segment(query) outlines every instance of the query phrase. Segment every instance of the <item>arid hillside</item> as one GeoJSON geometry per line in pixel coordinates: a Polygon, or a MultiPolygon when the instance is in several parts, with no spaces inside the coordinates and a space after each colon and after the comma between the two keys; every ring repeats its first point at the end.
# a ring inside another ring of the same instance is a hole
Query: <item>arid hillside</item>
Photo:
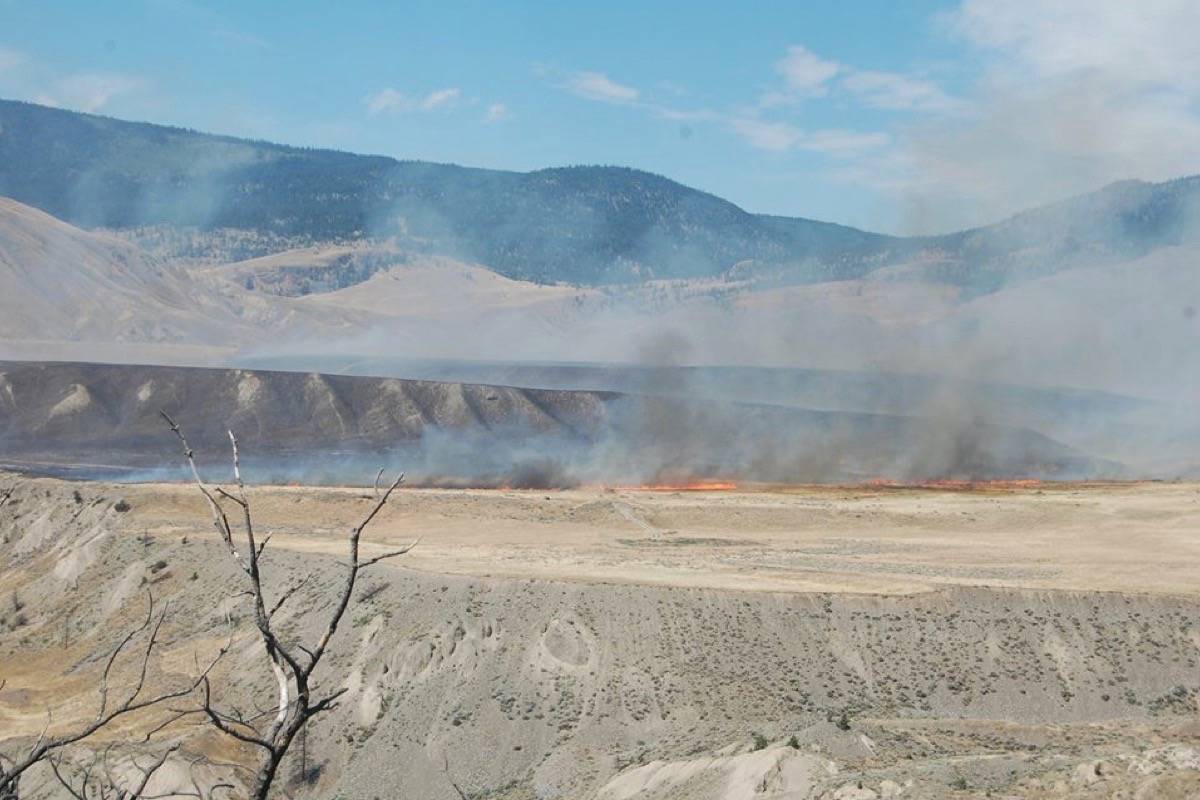
{"type": "Polygon", "coordinates": [[[111,235],[79,229],[33,208],[0,196],[0,343],[9,351],[37,352],[39,347],[60,346],[82,354],[134,353],[139,346],[147,354],[185,351],[229,351],[259,340],[269,332],[277,335],[302,330],[305,335],[322,335],[373,322],[373,315],[356,310],[351,313],[301,307],[289,299],[253,294],[230,282],[208,280],[111,235]]]}
{"type": "Polygon", "coordinates": [[[9,339],[86,340],[233,344],[246,329],[221,296],[201,285],[184,271],[149,258],[133,246],[115,238],[82,231],[28,206],[0,197],[0,286],[4,286],[0,310],[0,336],[9,339]]]}
{"type": "Polygon", "coordinates": [[[5,463],[41,472],[132,477],[176,474],[177,466],[160,410],[188,424],[198,446],[223,452],[230,428],[239,434],[262,470],[260,480],[338,482],[367,480],[381,464],[408,469],[416,481],[448,485],[557,487],[583,484],[631,484],[713,479],[789,482],[888,479],[1039,477],[1119,477],[1123,469],[1024,428],[982,423],[970,417],[927,417],[841,412],[671,396],[519,388],[474,384],[326,375],[314,373],[83,364],[0,362],[0,441],[5,463]]]}
{"type": "MultiPolygon", "coordinates": [[[[624,800],[858,800],[1191,798],[1200,790],[1198,593],[1193,484],[954,491],[873,489],[738,493],[403,491],[383,513],[365,546],[367,556],[424,536],[412,558],[368,573],[319,685],[348,690],[335,711],[311,727],[303,752],[285,766],[286,786],[297,797],[381,797],[624,800]],[[1157,573],[1172,575],[1165,591],[1113,592],[1111,586],[1141,587],[1157,573]]],[[[171,606],[169,644],[151,666],[154,680],[181,680],[235,629],[234,648],[212,682],[225,706],[269,706],[273,681],[252,636],[238,569],[213,533],[201,498],[192,486],[73,483],[0,474],[0,533],[9,556],[0,567],[0,595],[21,605],[5,609],[0,634],[0,750],[37,736],[52,705],[55,726],[66,727],[90,713],[98,659],[144,611],[146,588],[171,606]]],[[[265,578],[277,592],[312,574],[278,619],[291,636],[313,636],[309,615],[332,602],[348,528],[374,501],[371,489],[253,488],[259,530],[272,533],[265,578]]],[[[235,762],[249,753],[185,720],[157,734],[155,745],[181,744],[157,789],[178,789],[192,760],[235,762]]],[[[96,750],[115,740],[117,761],[132,753],[128,727],[94,742],[96,750]]],[[[48,774],[30,777],[30,791],[48,789],[48,774]]]]}

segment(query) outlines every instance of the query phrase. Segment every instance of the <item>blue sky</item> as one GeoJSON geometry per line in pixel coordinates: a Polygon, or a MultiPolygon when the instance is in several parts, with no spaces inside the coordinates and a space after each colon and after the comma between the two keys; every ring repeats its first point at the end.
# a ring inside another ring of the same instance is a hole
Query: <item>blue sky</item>
{"type": "Polygon", "coordinates": [[[725,197],[752,211],[814,217],[880,230],[922,232],[982,222],[1024,207],[1127,177],[1162,178],[1200,169],[1195,148],[1175,146],[1158,155],[1147,116],[1192,125],[1197,114],[1193,86],[1161,88],[1162,77],[1189,67],[1190,38],[1176,42],[1178,26],[1195,31],[1192,2],[1149,0],[1159,19],[1137,28],[1126,3],[1012,0],[707,3],[450,2],[281,4],[154,0],[113,3],[28,3],[0,0],[0,95],[94,112],[296,144],[516,170],[580,163],[620,164],[647,169],[725,197]],[[1108,116],[1132,104],[1140,116],[1120,122],[1141,138],[1131,144],[1122,129],[1076,146],[1095,114],[1108,116]],[[1145,48],[1168,46],[1161,73],[1129,87],[1128,72],[1143,68],[1145,48]],[[1061,133],[1063,98],[1080,96],[1100,95],[1061,133]],[[1021,118],[1053,131],[1033,137],[1015,123],[1021,118]]]}

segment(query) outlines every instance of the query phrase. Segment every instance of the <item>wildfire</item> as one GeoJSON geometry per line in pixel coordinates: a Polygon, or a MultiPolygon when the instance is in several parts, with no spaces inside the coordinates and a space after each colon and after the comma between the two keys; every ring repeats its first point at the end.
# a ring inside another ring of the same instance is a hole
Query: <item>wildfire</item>
{"type": "Polygon", "coordinates": [[[731,491],[737,489],[738,484],[732,481],[718,480],[691,480],[686,482],[645,484],[639,485],[614,487],[621,490],[632,491],[661,492],[694,492],[731,491]]]}

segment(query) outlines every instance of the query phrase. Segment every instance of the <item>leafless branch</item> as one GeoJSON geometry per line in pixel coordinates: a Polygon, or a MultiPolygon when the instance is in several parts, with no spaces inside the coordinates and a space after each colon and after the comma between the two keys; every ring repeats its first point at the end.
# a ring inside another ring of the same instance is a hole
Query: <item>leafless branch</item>
{"type": "Polygon", "coordinates": [[[455,792],[461,800],[468,800],[467,795],[455,781],[450,772],[447,755],[444,750],[442,754],[443,764],[443,771],[448,781],[455,792]]]}
{"type": "Polygon", "coordinates": [[[83,768],[73,781],[66,773],[61,757],[56,756],[48,759],[53,773],[59,784],[76,800],[90,800],[87,796],[91,775],[91,764],[83,768]]]}
{"type": "Polygon", "coordinates": [[[257,542],[251,504],[241,472],[239,444],[234,432],[229,431],[235,491],[210,490],[199,476],[193,452],[179,426],[163,411],[162,416],[183,447],[183,453],[197,487],[207,501],[215,528],[246,574],[254,608],[255,625],[276,681],[277,697],[273,719],[259,727],[220,711],[212,703],[212,690],[207,676],[201,684],[202,712],[212,726],[224,734],[263,750],[249,795],[257,800],[265,799],[281,763],[295,737],[311,718],[334,708],[346,689],[341,688],[316,698],[311,680],[337,631],[352,600],[359,572],[367,567],[408,553],[418,542],[363,560],[360,554],[361,535],[382,510],[404,478],[403,472],[384,490],[380,492],[381,469],[374,482],[375,502],[361,521],[349,533],[347,541],[349,556],[338,597],[324,624],[320,637],[311,647],[302,642],[284,643],[273,626],[273,617],[285,603],[306,585],[307,578],[287,588],[272,602],[268,602],[258,560],[270,537],[269,533],[257,542]],[[242,511],[241,530],[236,535],[217,497],[234,502],[242,511]],[[304,655],[297,659],[291,648],[304,655]]]}
{"type": "Polygon", "coordinates": [[[211,688],[209,682],[206,678],[202,685],[202,710],[212,725],[222,732],[245,743],[254,745],[269,750],[271,746],[270,742],[260,737],[248,723],[232,719],[227,715],[219,713],[213,706],[211,700],[211,688]],[[239,726],[249,729],[250,733],[239,730],[239,726]]]}
{"type": "Polygon", "coordinates": [[[131,763],[141,776],[131,788],[121,788],[108,765],[108,757],[113,745],[108,746],[101,756],[93,757],[85,766],[76,768],[75,775],[69,775],[69,770],[61,754],[48,759],[53,773],[60,785],[76,800],[153,800],[157,797],[179,796],[175,792],[165,795],[146,795],[146,789],[155,774],[181,746],[177,743],[166,748],[149,767],[139,764],[136,757],[131,758],[131,763]]]}
{"type": "Polygon", "coordinates": [[[233,532],[227,516],[209,489],[202,481],[195,463],[194,453],[187,441],[181,429],[165,411],[160,411],[161,416],[166,420],[170,429],[177,437],[182,445],[184,456],[197,487],[208,503],[213,519],[214,526],[235,559],[244,569],[248,569],[233,540],[233,532]]]}
{"type": "Polygon", "coordinates": [[[281,608],[283,604],[301,588],[308,583],[310,576],[306,576],[302,580],[295,584],[283,593],[280,596],[268,612],[268,617],[273,617],[276,612],[281,608]]]}
{"type": "Polygon", "coordinates": [[[154,775],[166,762],[175,751],[181,746],[177,743],[169,747],[147,768],[138,765],[135,758],[133,764],[143,775],[131,792],[127,794],[127,798],[143,798],[147,786],[154,775]]]}
{"type": "Polygon", "coordinates": [[[357,565],[357,569],[361,570],[385,560],[404,555],[411,551],[420,541],[420,537],[408,545],[400,549],[386,553],[362,562],[357,565]]]}
{"type": "Polygon", "coordinates": [[[16,797],[22,776],[33,766],[61,753],[63,749],[86,739],[121,717],[191,694],[206,678],[227,650],[223,647],[194,681],[176,689],[152,695],[145,694],[150,661],[159,643],[161,629],[166,617],[166,609],[156,615],[153,595],[148,593],[148,606],[146,618],[140,626],[123,637],[106,661],[99,684],[99,709],[90,722],[70,732],[53,736],[49,734],[50,713],[46,725],[25,755],[19,758],[6,757],[3,761],[4,765],[0,770],[0,798],[16,797]],[[138,662],[137,676],[129,690],[119,702],[110,702],[110,681],[114,667],[136,637],[143,634],[147,637],[138,662]]]}

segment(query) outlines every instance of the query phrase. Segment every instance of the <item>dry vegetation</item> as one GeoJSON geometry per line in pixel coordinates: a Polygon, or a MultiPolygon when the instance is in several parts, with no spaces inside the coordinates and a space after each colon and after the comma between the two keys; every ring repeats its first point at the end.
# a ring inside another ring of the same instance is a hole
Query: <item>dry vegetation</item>
{"type": "MultiPolygon", "coordinates": [[[[279,768],[298,736],[306,736],[309,721],[334,709],[347,687],[318,690],[313,679],[352,601],[361,571],[408,552],[413,544],[372,557],[360,557],[360,537],[404,479],[400,474],[385,491],[376,491],[375,505],[348,535],[348,557],[338,598],[328,613],[322,613],[322,633],[311,646],[281,630],[276,616],[305,583],[307,578],[284,589],[266,586],[260,565],[271,536],[256,536],[250,502],[241,474],[238,442],[233,432],[228,432],[235,486],[232,491],[206,485],[197,469],[194,454],[180,426],[165,413],[161,415],[179,442],[198,491],[208,505],[215,531],[247,580],[244,592],[230,586],[229,598],[251,597],[253,624],[277,686],[275,714],[229,707],[230,692],[213,692],[211,673],[232,646],[233,636],[202,670],[197,660],[194,678],[182,687],[151,694],[147,688],[152,660],[156,655],[168,611],[155,612],[152,588],[147,590],[150,605],[144,622],[121,639],[106,660],[97,680],[98,708],[93,719],[53,733],[54,713],[48,708],[46,723],[29,746],[19,739],[13,755],[0,755],[0,799],[18,800],[27,773],[47,764],[59,787],[77,800],[129,800],[163,796],[150,793],[150,785],[183,743],[175,739],[147,767],[139,762],[136,748],[129,754],[124,776],[109,760],[115,741],[100,753],[92,752],[81,759],[73,748],[109,731],[118,721],[140,714],[149,720],[139,744],[149,744],[156,734],[197,715],[221,734],[256,751],[253,761],[229,765],[239,780],[220,780],[203,785],[191,774],[193,795],[204,799],[222,789],[262,800],[278,794],[279,768]],[[128,688],[114,688],[117,664],[136,638],[146,640],[128,688]],[[231,524],[226,501],[239,509],[240,525],[231,524]],[[151,711],[167,713],[161,721],[148,717],[151,711]]],[[[29,624],[17,590],[13,588],[10,632],[29,624]]],[[[151,564],[141,583],[155,583],[170,577],[168,560],[160,559],[151,564]]],[[[122,498],[111,505],[111,511],[121,516],[133,508],[122,498]]],[[[83,496],[76,490],[72,495],[78,518],[83,510],[83,496]]],[[[15,490],[9,487],[0,498],[0,505],[10,504],[15,490]]],[[[185,787],[172,787],[168,793],[192,795],[185,787]]],[[[64,648],[70,626],[64,623],[64,648]]],[[[151,540],[143,535],[141,543],[148,548],[151,540]]]]}
{"type": "MultiPolygon", "coordinates": [[[[554,492],[400,490],[374,520],[364,561],[425,536],[401,567],[382,565],[355,590],[354,602],[313,681],[340,701],[298,740],[280,766],[280,789],[296,797],[699,798],[1190,797],[1200,788],[1200,727],[1196,723],[1200,646],[1195,485],[1132,484],[1116,486],[1052,486],[967,492],[879,488],[677,493],[602,490],[554,492]]],[[[13,491],[0,521],[12,559],[0,578],[0,593],[20,596],[27,622],[0,637],[0,663],[10,675],[0,701],[9,743],[37,735],[52,697],[72,698],[55,724],[79,719],[114,631],[130,629],[146,583],[175,609],[153,674],[185,677],[225,642],[232,622],[235,643],[211,677],[229,703],[273,716],[278,697],[250,598],[228,598],[245,580],[193,485],[110,486],[12,478],[0,483],[13,491]]],[[[379,503],[373,489],[250,488],[256,529],[273,534],[261,564],[266,585],[289,588],[311,574],[271,621],[289,642],[318,642],[345,576],[345,531],[379,503]]],[[[254,763],[254,753],[188,717],[155,734],[156,754],[176,744],[156,786],[187,787],[192,763],[254,763]]],[[[97,752],[124,738],[114,731],[92,745],[97,752]]],[[[237,775],[213,769],[209,784],[237,775]]]]}

